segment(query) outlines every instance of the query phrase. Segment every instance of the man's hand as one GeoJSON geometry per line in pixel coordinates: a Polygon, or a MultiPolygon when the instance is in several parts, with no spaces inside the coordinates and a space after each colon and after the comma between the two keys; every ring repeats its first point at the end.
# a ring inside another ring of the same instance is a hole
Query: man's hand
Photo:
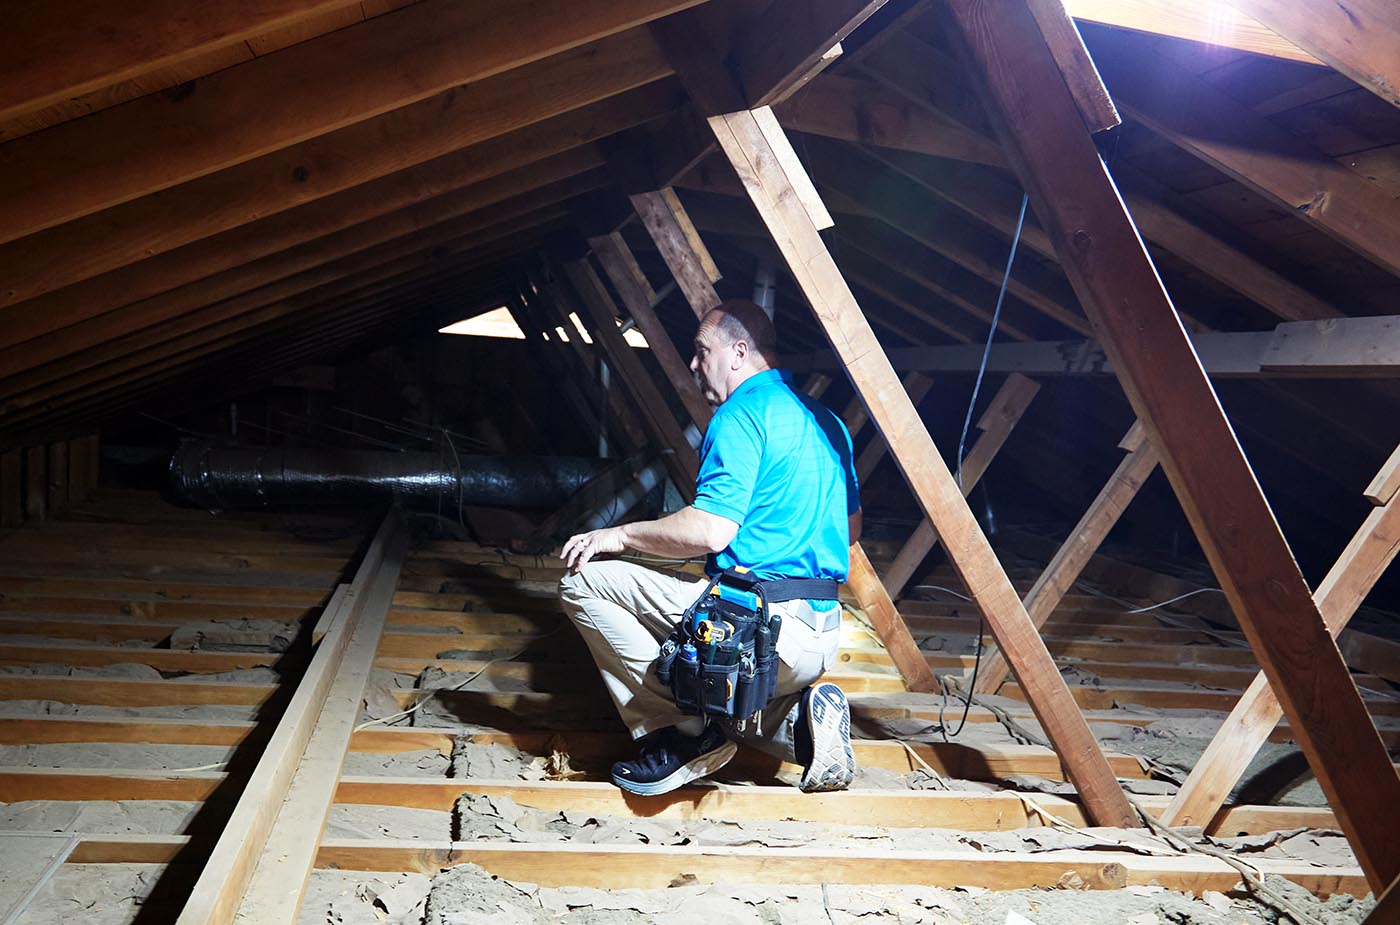
{"type": "Polygon", "coordinates": [[[626,548],[622,527],[609,527],[572,536],[564,545],[560,558],[565,561],[569,570],[576,572],[596,555],[603,554],[622,553],[626,548]]]}

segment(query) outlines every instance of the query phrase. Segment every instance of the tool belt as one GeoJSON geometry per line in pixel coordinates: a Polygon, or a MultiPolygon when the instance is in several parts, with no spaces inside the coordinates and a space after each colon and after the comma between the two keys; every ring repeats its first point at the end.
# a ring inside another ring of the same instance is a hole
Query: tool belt
{"type": "Polygon", "coordinates": [[[781,629],[782,615],[769,611],[769,605],[797,599],[837,600],[838,582],[828,579],[797,579],[757,580],[747,569],[732,568],[715,575],[664,642],[654,670],[657,678],[670,687],[675,703],[683,714],[732,719],[741,726],[761,712],[776,691],[778,672],[777,638],[781,629]]]}

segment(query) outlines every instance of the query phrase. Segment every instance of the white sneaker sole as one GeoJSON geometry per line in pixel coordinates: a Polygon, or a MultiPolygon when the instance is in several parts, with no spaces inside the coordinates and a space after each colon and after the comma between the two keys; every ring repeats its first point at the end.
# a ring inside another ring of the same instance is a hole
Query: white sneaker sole
{"type": "Polygon", "coordinates": [[[611,775],[613,782],[620,788],[630,793],[646,796],[661,795],[708,776],[723,768],[737,753],[737,745],[733,742],[726,742],[720,747],[698,756],[663,779],[648,783],[631,781],[616,774],[611,775]]]}
{"type": "Polygon", "coordinates": [[[804,772],[799,785],[802,792],[820,792],[846,790],[849,786],[855,774],[855,760],[850,738],[850,713],[847,699],[839,687],[826,681],[812,689],[807,701],[806,720],[813,747],[813,759],[804,772]]]}

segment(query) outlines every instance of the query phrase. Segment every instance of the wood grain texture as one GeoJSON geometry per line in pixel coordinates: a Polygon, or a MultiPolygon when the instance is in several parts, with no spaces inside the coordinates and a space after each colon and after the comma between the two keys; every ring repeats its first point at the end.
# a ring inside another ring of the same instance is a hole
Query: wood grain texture
{"type": "Polygon", "coordinates": [[[147,97],[27,136],[0,148],[0,198],[8,203],[0,237],[7,241],[257,157],[435,95],[574,48],[693,4],[694,0],[623,0],[581,9],[565,0],[542,0],[524,6],[505,0],[462,5],[444,0],[429,0],[221,71],[199,81],[193,94],[147,97]]]}
{"type": "Polygon", "coordinates": [[[890,446],[921,507],[943,537],[953,563],[1029,693],[1029,701],[1067,767],[1090,815],[1101,824],[1135,825],[1135,817],[1077,706],[955,483],[805,209],[796,200],[760,128],[750,113],[738,113],[710,119],[713,131],[875,421],[890,446]]]}
{"type": "MultiPolygon", "coordinates": [[[[1019,0],[951,0],[952,30],[968,61],[984,79],[1004,146],[1094,325],[1134,409],[1162,457],[1162,465],[1231,604],[1369,878],[1378,889],[1400,872],[1400,834],[1378,807],[1400,804],[1400,780],[1186,334],[1088,133],[1069,129],[1077,114],[1032,15],[1019,0]]],[[[1176,87],[1171,104],[1178,112],[1193,95],[1176,87]]],[[[1228,127],[1237,136],[1247,126],[1228,127]]]]}
{"type": "Polygon", "coordinates": [[[1241,3],[1217,4],[1194,0],[1066,0],[1064,6],[1075,19],[1245,51],[1253,54],[1310,64],[1321,64],[1318,59],[1257,20],[1229,7],[1243,8],[1241,3]]]}
{"type": "MultiPolygon", "coordinates": [[[[966,498],[976,486],[1039,390],[1039,383],[1014,372],[1006,379],[977,423],[979,435],[959,469],[962,495],[966,498]]],[[[882,580],[892,598],[901,595],[919,567],[938,542],[938,533],[930,520],[924,519],[916,528],[900,549],[882,580]]]]}
{"type": "MultiPolygon", "coordinates": [[[[1023,603],[1037,628],[1043,627],[1060,604],[1101,544],[1158,463],[1157,456],[1145,439],[1145,428],[1136,422],[1119,445],[1129,451],[1026,595],[1023,603]]],[[[995,693],[1006,680],[1009,668],[1000,651],[994,650],[985,657],[974,690],[980,693],[995,693]]]]}

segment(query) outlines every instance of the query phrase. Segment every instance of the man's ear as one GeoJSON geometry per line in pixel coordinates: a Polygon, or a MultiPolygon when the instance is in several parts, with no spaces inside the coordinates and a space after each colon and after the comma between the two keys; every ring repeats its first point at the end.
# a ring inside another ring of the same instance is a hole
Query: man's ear
{"type": "Polygon", "coordinates": [[[749,344],[744,340],[739,340],[734,343],[735,358],[731,364],[731,370],[737,370],[743,367],[746,363],[749,351],[749,344]]]}

